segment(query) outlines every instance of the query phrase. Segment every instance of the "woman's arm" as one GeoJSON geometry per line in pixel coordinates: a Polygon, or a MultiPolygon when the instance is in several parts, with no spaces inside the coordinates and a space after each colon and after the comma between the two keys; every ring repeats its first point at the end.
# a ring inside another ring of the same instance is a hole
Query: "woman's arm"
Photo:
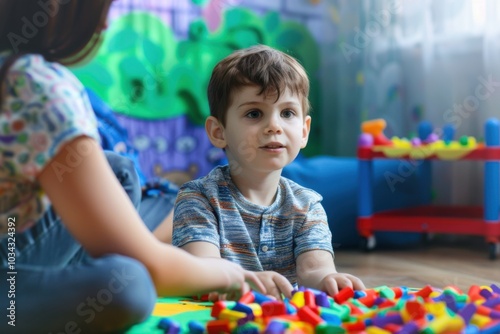
{"type": "MultiPolygon", "coordinates": [[[[260,272],[254,272],[263,284],[268,295],[270,295],[279,300],[282,300],[282,293],[286,298],[291,298],[293,289],[293,287],[287,279],[279,273],[272,271],[262,271],[260,272]]],[[[192,254],[201,257],[205,257],[220,258],[220,253],[218,248],[214,245],[208,242],[199,241],[197,242],[189,242],[181,248],[192,254]]],[[[210,299],[214,301],[214,298],[210,299]]]]}
{"type": "Polygon", "coordinates": [[[263,287],[254,274],[243,270],[239,266],[220,259],[209,259],[203,260],[190,255],[184,251],[158,241],[143,223],[140,217],[112,171],[102,150],[96,141],[88,137],[81,136],[64,145],[38,176],[38,180],[51,202],[70,232],[92,256],[100,256],[113,253],[127,256],[137,259],[145,265],[151,275],[159,295],[186,295],[217,290],[224,291],[243,290],[246,280],[262,291],[263,287]]]}
{"type": "Polygon", "coordinates": [[[195,242],[191,242],[181,247],[184,250],[188,252],[193,255],[200,257],[204,257],[221,258],[220,252],[218,248],[213,244],[208,242],[201,241],[197,241],[195,242]]]}

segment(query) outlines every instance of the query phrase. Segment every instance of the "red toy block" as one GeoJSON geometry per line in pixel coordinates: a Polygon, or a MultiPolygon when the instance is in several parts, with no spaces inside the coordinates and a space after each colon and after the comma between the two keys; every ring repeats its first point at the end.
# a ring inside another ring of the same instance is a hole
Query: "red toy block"
{"type": "Polygon", "coordinates": [[[227,308],[225,302],[223,301],[216,301],[213,305],[212,307],[211,314],[212,317],[217,318],[222,310],[226,309],[227,308]]]}
{"type": "Polygon", "coordinates": [[[280,301],[266,301],[261,304],[262,310],[262,315],[265,316],[272,316],[283,315],[287,314],[287,309],[285,303],[280,301]]]}
{"type": "Polygon", "coordinates": [[[426,314],[426,311],[424,305],[416,301],[407,301],[405,305],[405,310],[410,317],[410,318],[415,320],[424,318],[426,314]]]}
{"type": "Polygon", "coordinates": [[[392,287],[391,289],[395,294],[395,299],[399,299],[403,294],[403,289],[400,287],[392,287]]]}
{"type": "Polygon", "coordinates": [[[192,296],[192,299],[201,301],[206,302],[204,301],[209,301],[209,296],[208,294],[204,294],[202,295],[198,295],[192,296]]]}
{"type": "Polygon", "coordinates": [[[344,304],[348,306],[350,310],[350,314],[353,315],[362,315],[363,313],[363,311],[355,305],[350,302],[347,302],[344,304]]]}
{"type": "Polygon", "coordinates": [[[209,320],[206,325],[208,334],[220,334],[222,333],[227,334],[225,333],[230,334],[231,332],[230,321],[228,320],[209,320]]]}
{"type": "Polygon", "coordinates": [[[304,290],[304,297],[305,305],[308,306],[312,307],[316,306],[316,298],[315,294],[311,291],[310,290],[306,290],[305,292],[304,290]]]}
{"type": "Polygon", "coordinates": [[[474,302],[479,300],[483,300],[484,299],[480,294],[481,289],[480,286],[476,285],[471,285],[469,288],[467,295],[469,296],[470,300],[474,302]]]}
{"type": "Polygon", "coordinates": [[[324,321],[320,316],[319,314],[314,312],[310,307],[306,306],[304,306],[298,310],[297,314],[300,320],[301,320],[310,324],[314,326],[314,327],[321,323],[325,322],[324,321]]]}
{"type": "Polygon", "coordinates": [[[351,288],[349,287],[345,287],[338,292],[338,293],[333,296],[334,300],[339,304],[341,304],[351,298],[354,297],[354,290],[351,288]]]}
{"type": "Polygon", "coordinates": [[[362,320],[358,320],[358,321],[350,323],[347,323],[343,324],[343,326],[346,330],[347,332],[352,333],[350,332],[357,333],[360,331],[364,331],[366,327],[366,325],[364,321],[362,320]]]}
{"type": "Polygon", "coordinates": [[[239,302],[243,304],[249,304],[254,302],[255,298],[255,296],[252,291],[249,291],[243,295],[238,301],[239,302]]]}
{"type": "Polygon", "coordinates": [[[396,304],[395,302],[389,299],[384,300],[382,303],[381,302],[378,306],[379,309],[387,308],[395,306],[396,304]]]}
{"type": "Polygon", "coordinates": [[[431,294],[433,290],[431,286],[429,285],[427,285],[415,293],[416,296],[419,296],[423,298],[427,298],[431,294]]]}
{"type": "Polygon", "coordinates": [[[368,307],[372,307],[374,305],[376,298],[377,297],[372,294],[356,299],[364,305],[368,307]]]}

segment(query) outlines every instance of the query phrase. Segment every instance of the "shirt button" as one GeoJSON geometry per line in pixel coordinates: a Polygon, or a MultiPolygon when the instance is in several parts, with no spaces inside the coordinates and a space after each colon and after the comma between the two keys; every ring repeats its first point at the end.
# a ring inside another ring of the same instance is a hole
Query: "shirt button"
{"type": "Polygon", "coordinates": [[[268,250],[268,246],[264,245],[264,247],[263,245],[261,249],[263,252],[267,252],[268,250]]]}

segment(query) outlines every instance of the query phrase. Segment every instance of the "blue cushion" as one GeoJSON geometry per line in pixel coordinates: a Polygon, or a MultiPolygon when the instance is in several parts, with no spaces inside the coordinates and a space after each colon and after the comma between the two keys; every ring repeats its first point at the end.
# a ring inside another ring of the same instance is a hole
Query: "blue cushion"
{"type": "MultiPolygon", "coordinates": [[[[335,247],[351,247],[359,245],[359,237],[356,227],[358,204],[358,163],[356,158],[324,156],[317,156],[309,158],[299,157],[284,169],[283,176],[288,178],[306,187],[313,189],[323,196],[323,205],[327,214],[331,231],[333,235],[333,243],[335,247]]],[[[375,160],[373,166],[374,175],[373,179],[374,195],[373,207],[374,211],[406,207],[419,204],[417,172],[410,175],[403,182],[397,183],[392,190],[386,179],[387,172],[398,174],[401,162],[397,160],[375,160]]],[[[387,232],[375,232],[377,246],[390,245],[402,245],[416,242],[421,239],[417,233],[387,232]]]]}

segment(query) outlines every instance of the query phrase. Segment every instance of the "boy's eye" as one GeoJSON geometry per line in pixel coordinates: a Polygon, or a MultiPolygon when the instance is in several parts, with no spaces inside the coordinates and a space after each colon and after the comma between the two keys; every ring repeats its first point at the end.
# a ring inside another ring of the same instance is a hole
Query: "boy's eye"
{"type": "Polygon", "coordinates": [[[286,118],[290,118],[294,116],[295,114],[296,113],[292,110],[288,109],[284,110],[283,110],[281,114],[282,114],[282,117],[286,118]]]}
{"type": "Polygon", "coordinates": [[[258,118],[260,116],[261,112],[257,110],[253,110],[249,111],[246,115],[246,117],[251,118],[258,118]]]}

